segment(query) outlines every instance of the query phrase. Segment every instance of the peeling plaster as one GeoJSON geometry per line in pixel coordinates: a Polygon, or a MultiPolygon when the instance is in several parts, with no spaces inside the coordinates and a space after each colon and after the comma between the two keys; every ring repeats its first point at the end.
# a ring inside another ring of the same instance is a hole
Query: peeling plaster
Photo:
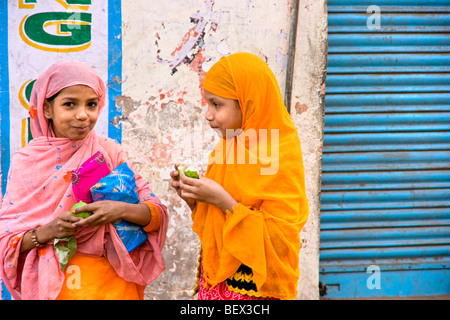
{"type": "Polygon", "coordinates": [[[301,233],[302,245],[300,256],[301,274],[298,289],[298,299],[319,299],[318,285],[319,281],[320,214],[321,169],[324,122],[324,107],[327,52],[327,13],[326,0],[301,0],[299,7],[299,16],[297,34],[295,65],[295,71],[293,76],[292,97],[292,105],[297,106],[291,112],[292,118],[298,130],[302,146],[303,160],[306,174],[305,178],[307,195],[310,208],[310,214],[307,222],[301,233]]]}

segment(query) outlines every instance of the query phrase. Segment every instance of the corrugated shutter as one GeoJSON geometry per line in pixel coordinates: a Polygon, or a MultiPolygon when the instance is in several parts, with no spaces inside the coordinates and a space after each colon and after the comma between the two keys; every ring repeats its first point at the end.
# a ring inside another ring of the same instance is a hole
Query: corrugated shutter
{"type": "Polygon", "coordinates": [[[450,294],[450,49],[450,1],[399,0],[395,1],[328,0],[329,35],[328,64],[325,105],[325,128],[322,173],[320,256],[320,281],[326,285],[327,293],[324,298],[339,298],[428,295],[450,294]]]}

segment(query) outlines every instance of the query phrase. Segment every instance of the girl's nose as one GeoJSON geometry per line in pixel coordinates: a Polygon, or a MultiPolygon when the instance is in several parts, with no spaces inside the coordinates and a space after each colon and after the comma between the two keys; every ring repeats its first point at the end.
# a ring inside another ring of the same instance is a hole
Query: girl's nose
{"type": "Polygon", "coordinates": [[[205,115],[205,119],[209,121],[212,121],[214,118],[212,113],[211,112],[209,106],[205,115]]]}
{"type": "Polygon", "coordinates": [[[78,107],[78,111],[76,115],[76,119],[79,120],[83,120],[87,118],[87,113],[85,108],[84,107],[80,107],[79,109],[78,107]]]}

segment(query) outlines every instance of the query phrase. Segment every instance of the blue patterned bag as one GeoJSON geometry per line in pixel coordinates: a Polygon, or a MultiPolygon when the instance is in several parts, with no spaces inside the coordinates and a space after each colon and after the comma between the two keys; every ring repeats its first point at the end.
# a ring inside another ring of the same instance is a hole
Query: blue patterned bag
{"type": "MultiPolygon", "coordinates": [[[[139,203],[139,199],[133,171],[128,166],[126,163],[122,163],[108,175],[102,179],[90,189],[93,201],[109,200],[120,201],[134,204],[139,203]]],[[[113,224],[120,238],[129,252],[130,252],[147,241],[147,234],[143,229],[143,227],[125,220],[121,220],[118,222],[113,224]]]]}

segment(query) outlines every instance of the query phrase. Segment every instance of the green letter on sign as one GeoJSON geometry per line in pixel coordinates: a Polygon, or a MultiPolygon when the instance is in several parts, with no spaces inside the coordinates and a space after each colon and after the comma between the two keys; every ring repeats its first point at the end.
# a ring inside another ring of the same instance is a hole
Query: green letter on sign
{"type": "Polygon", "coordinates": [[[36,48],[47,51],[64,51],[66,52],[83,50],[90,46],[91,38],[91,22],[92,16],[90,13],[78,12],[44,12],[25,17],[21,24],[21,37],[26,43],[36,48]],[[48,33],[45,29],[51,27],[57,28],[55,34],[48,33]]]}

